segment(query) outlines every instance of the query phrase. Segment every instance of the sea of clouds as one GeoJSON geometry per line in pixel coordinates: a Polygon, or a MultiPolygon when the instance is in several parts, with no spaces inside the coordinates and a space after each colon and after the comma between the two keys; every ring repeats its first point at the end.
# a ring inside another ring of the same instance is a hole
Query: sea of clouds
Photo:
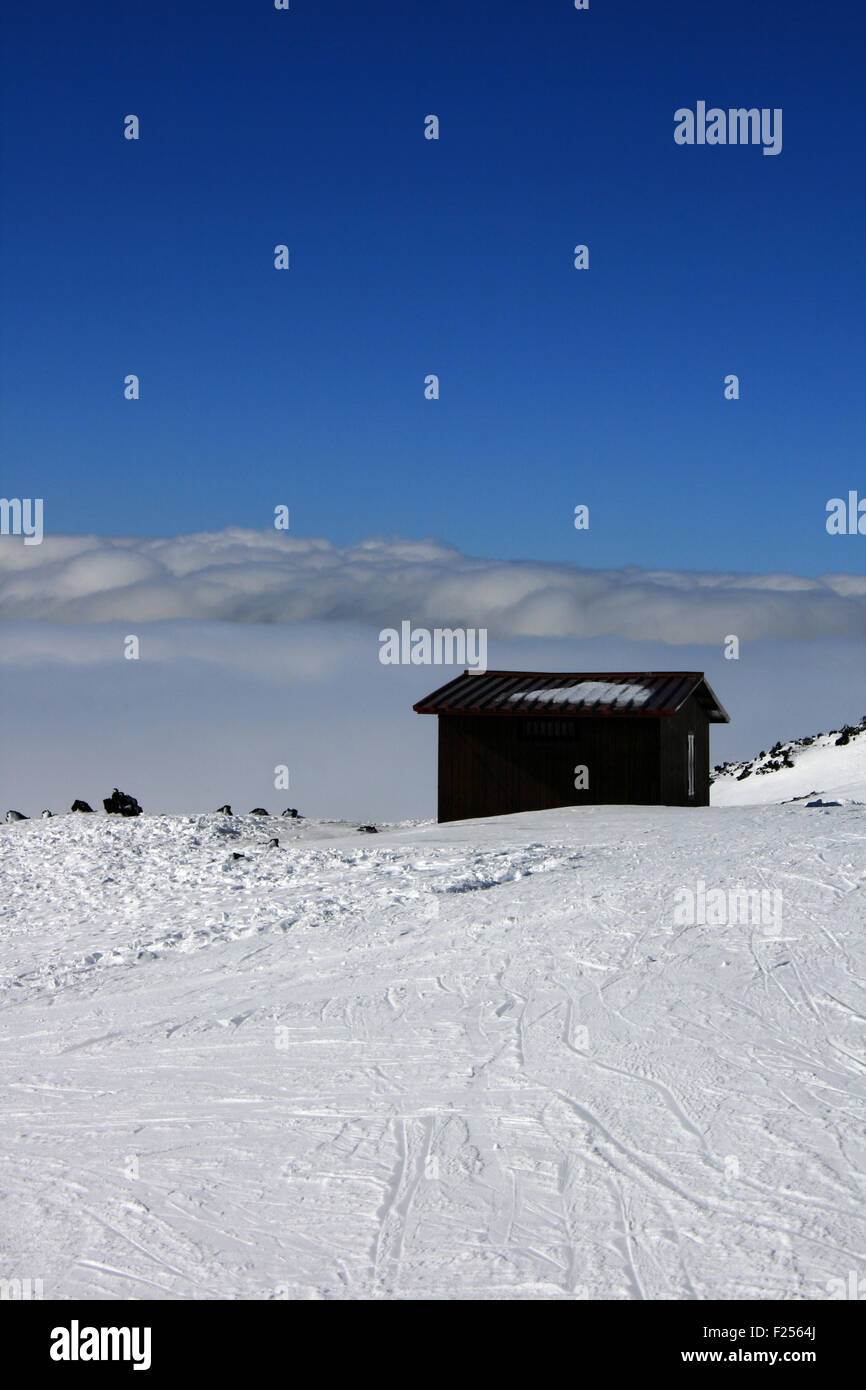
{"type": "Polygon", "coordinates": [[[614,637],[656,640],[673,644],[718,642],[730,632],[749,642],[763,637],[805,639],[866,634],[866,577],[844,574],[808,578],[784,573],[759,575],[638,569],[598,570],[521,560],[507,561],[470,557],[434,540],[373,540],[340,549],[324,539],[295,539],[280,533],[234,529],[170,538],[47,536],[39,547],[25,547],[17,537],[0,539],[0,613],[4,618],[62,622],[150,622],[172,618],[237,623],[294,623],[310,621],[355,621],[385,628],[409,617],[416,625],[488,627],[491,637],[614,637]]]}
{"type": "Polygon", "coordinates": [[[379,661],[379,631],[408,619],[416,627],[487,627],[490,668],[575,671],[703,670],[733,721],[712,731],[712,760],[750,755],[778,739],[823,731],[866,714],[866,579],[859,576],[754,575],[611,570],[468,557],[437,541],[375,540],[340,549],[325,541],[232,529],[175,538],[47,537],[40,547],[25,547],[18,537],[0,538],[0,698],[3,706],[0,808],[65,810],[76,796],[96,803],[116,785],[139,797],[147,810],[198,811],[229,801],[237,809],[294,805],[311,814],[372,820],[435,815],[436,719],[414,715],[411,705],[457,673],[450,667],[384,666],[379,661]],[[274,791],[274,768],[284,763],[290,769],[290,791],[274,791]],[[724,659],[724,639],[734,633],[741,641],[739,661],[724,659]],[[139,639],[140,660],[124,659],[125,638],[139,639]]]}

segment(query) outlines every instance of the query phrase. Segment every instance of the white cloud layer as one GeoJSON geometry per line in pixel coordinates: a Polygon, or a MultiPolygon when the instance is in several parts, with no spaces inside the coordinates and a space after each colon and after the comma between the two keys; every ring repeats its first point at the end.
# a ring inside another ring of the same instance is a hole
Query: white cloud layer
{"type": "Polygon", "coordinates": [[[719,642],[730,632],[744,641],[862,636],[866,631],[866,577],[844,574],[809,578],[786,574],[745,575],[636,569],[592,570],[569,565],[473,558],[435,541],[371,541],[341,549],[322,539],[295,539],[280,533],[234,529],[172,538],[105,538],[93,536],[46,536],[41,545],[25,547],[20,537],[0,537],[0,614],[3,618],[58,623],[142,623],[176,619],[251,624],[351,621],[388,628],[407,618],[417,626],[487,627],[492,637],[619,638],[677,644],[719,642]]]}
{"type": "Polygon", "coordinates": [[[0,772],[1,803],[37,816],[43,806],[62,811],[78,796],[97,804],[116,785],[137,796],[148,810],[203,810],[228,801],[241,807],[299,805],[306,813],[375,819],[435,814],[436,719],[414,715],[411,705],[457,673],[454,667],[385,666],[379,662],[379,629],[401,625],[488,627],[490,666],[509,669],[585,671],[703,669],[733,720],[712,730],[713,759],[748,756],[780,739],[825,730],[861,716],[866,685],[866,579],[855,575],[809,578],[612,570],[471,558],[436,542],[378,541],[340,550],[326,541],[231,530],[173,539],[46,537],[41,546],[24,547],[20,538],[0,538],[0,772]],[[741,638],[740,660],[725,661],[722,640],[732,632],[741,638]],[[140,639],[140,660],[126,660],[124,637],[134,632],[140,639]],[[290,768],[290,792],[274,791],[276,766],[290,768]]]}
{"type": "MultiPolygon", "coordinates": [[[[457,674],[454,667],[383,666],[378,659],[377,631],[364,624],[321,623],[286,626],[182,621],[155,623],[141,631],[141,660],[123,658],[125,624],[19,623],[3,624],[0,646],[0,813],[9,807],[37,816],[43,807],[61,812],[78,796],[98,806],[114,785],[137,796],[146,810],[202,811],[228,802],[240,808],[298,806],[307,814],[356,817],[362,822],[435,814],[437,720],[413,713],[412,704],[457,674]],[[274,791],[276,765],[290,768],[290,791],[274,791]]],[[[866,713],[866,645],[859,638],[757,643],[744,646],[739,661],[725,661],[720,644],[674,648],[662,642],[631,642],[620,639],[496,638],[490,653],[493,663],[506,669],[587,671],[681,669],[703,670],[733,721],[711,729],[712,761],[750,756],[780,739],[833,729],[866,713]]]]}

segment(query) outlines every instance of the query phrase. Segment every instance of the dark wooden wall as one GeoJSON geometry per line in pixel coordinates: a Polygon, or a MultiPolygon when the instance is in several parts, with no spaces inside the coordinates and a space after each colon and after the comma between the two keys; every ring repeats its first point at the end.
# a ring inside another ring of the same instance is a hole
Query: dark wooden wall
{"type": "Polygon", "coordinates": [[[629,804],[707,805],[709,801],[709,726],[701,706],[692,698],[677,715],[660,717],[542,718],[458,715],[438,715],[439,735],[438,768],[438,817],[440,821],[479,817],[573,805],[629,804]],[[687,761],[687,733],[695,733],[695,797],[688,798],[687,761]],[[583,791],[574,789],[575,766],[579,764],[589,767],[589,787],[583,791]]]}
{"type": "Polygon", "coordinates": [[[583,804],[654,804],[660,801],[660,720],[651,718],[578,718],[574,719],[439,715],[439,821],[451,820],[583,804]],[[589,769],[589,789],[576,791],[574,768],[581,763],[589,769]],[[539,726],[551,724],[551,737],[539,737],[539,726]]]}
{"type": "Polygon", "coordinates": [[[678,713],[661,719],[661,751],[662,803],[669,805],[693,805],[705,806],[709,804],[709,723],[698,701],[692,696],[678,713]],[[695,734],[695,794],[692,799],[688,795],[687,735],[690,731],[695,734]]]}

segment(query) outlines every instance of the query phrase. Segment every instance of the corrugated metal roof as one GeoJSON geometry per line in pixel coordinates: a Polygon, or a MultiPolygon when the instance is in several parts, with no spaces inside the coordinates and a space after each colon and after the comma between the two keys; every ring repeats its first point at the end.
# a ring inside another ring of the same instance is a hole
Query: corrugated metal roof
{"type": "Polygon", "coordinates": [[[729,722],[729,717],[700,672],[670,672],[564,673],[499,671],[475,672],[467,670],[413,706],[415,711],[423,714],[562,715],[628,717],[673,715],[693,693],[706,712],[710,722],[729,722]]]}

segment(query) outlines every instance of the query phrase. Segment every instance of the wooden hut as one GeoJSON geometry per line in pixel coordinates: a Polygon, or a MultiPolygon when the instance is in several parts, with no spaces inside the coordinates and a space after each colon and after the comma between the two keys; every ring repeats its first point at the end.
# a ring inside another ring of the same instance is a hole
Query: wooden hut
{"type": "Polygon", "coordinates": [[[701,672],[557,673],[501,671],[465,672],[414,705],[415,712],[438,715],[438,820],[445,821],[575,805],[618,804],[705,806],[709,803],[709,724],[730,720],[701,672]]]}

